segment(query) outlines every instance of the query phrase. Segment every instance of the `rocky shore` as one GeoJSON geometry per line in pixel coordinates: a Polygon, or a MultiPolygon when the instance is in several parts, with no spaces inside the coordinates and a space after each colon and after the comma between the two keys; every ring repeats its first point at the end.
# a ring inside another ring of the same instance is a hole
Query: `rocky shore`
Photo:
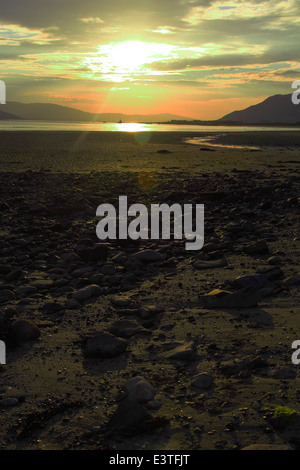
{"type": "Polygon", "coordinates": [[[292,342],[300,340],[299,211],[299,143],[271,148],[268,134],[266,143],[252,135],[250,143],[260,146],[260,151],[209,148],[186,144],[183,136],[158,135],[143,145],[131,136],[98,136],[93,135],[83,140],[71,133],[57,136],[41,134],[28,148],[29,136],[24,134],[25,150],[19,135],[4,133],[0,155],[1,178],[0,199],[1,222],[0,235],[0,339],[7,344],[7,364],[0,369],[1,449],[157,449],[164,450],[243,449],[249,447],[299,449],[300,422],[299,367],[292,362],[292,342]],[[96,207],[103,203],[116,204],[120,195],[126,195],[129,203],[205,204],[205,244],[201,251],[186,251],[185,240],[99,240],[96,236],[96,207]],[[98,152],[106,162],[96,164],[98,152]]]}

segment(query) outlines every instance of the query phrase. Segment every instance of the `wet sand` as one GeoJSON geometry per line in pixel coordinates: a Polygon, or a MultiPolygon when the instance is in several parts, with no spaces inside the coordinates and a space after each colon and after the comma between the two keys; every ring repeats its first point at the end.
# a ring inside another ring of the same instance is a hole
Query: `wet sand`
{"type": "Polygon", "coordinates": [[[7,363],[0,374],[0,445],[5,449],[144,449],[166,450],[241,449],[254,444],[299,448],[299,366],[292,363],[292,342],[300,339],[299,278],[299,191],[300,133],[253,133],[220,135],[215,138],[218,143],[259,147],[254,149],[217,148],[186,143],[193,134],[175,133],[137,134],[103,133],[2,132],[0,154],[1,202],[0,337],[7,344],[7,363]],[[104,203],[117,204],[119,195],[127,195],[130,203],[205,204],[205,245],[199,252],[186,251],[182,240],[107,241],[101,244],[95,233],[97,205],[104,203]],[[147,260],[140,254],[149,249],[147,260]],[[139,376],[137,384],[128,381],[139,376]]]}

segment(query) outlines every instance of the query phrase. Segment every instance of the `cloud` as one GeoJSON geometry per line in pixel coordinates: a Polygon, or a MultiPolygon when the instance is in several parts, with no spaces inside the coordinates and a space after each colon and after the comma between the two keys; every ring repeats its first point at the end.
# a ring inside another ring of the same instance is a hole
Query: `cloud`
{"type": "Polygon", "coordinates": [[[207,54],[197,58],[186,58],[177,60],[153,62],[151,65],[152,70],[164,71],[194,69],[206,67],[224,66],[228,67],[237,66],[250,66],[256,64],[272,64],[281,62],[296,61],[300,61],[300,51],[286,50],[279,50],[277,51],[271,51],[261,54],[248,54],[236,53],[211,55],[207,54]]]}
{"type": "Polygon", "coordinates": [[[298,9],[298,5],[297,0],[249,0],[251,1],[232,0],[228,6],[224,6],[222,1],[216,1],[207,7],[199,5],[193,7],[183,19],[183,21],[193,25],[198,25],[207,20],[233,20],[267,17],[283,17],[297,15],[298,9]]]}
{"type": "Polygon", "coordinates": [[[52,35],[54,33],[43,30],[36,29],[32,29],[15,24],[0,24],[0,33],[2,44],[13,45],[20,45],[22,40],[22,42],[27,41],[33,44],[48,44],[54,41],[58,41],[60,39],[52,35]]]}
{"type": "Polygon", "coordinates": [[[104,83],[111,91],[114,86],[118,88],[117,95],[125,94],[134,83],[139,88],[138,96],[147,96],[142,88],[170,90],[173,102],[197,100],[215,97],[225,99],[247,97],[267,96],[273,91],[285,91],[290,79],[299,79],[300,69],[300,0],[177,0],[109,0],[34,0],[11,0],[1,4],[0,51],[1,78],[5,75],[8,80],[8,90],[18,98],[38,100],[41,96],[57,99],[61,96],[91,99],[99,90],[104,93],[104,83]],[[132,62],[126,59],[126,53],[114,54],[114,46],[129,41],[144,43],[161,55],[149,53],[145,64],[135,63],[139,56],[133,54],[132,62]],[[122,80],[122,88],[115,84],[122,80]],[[120,75],[121,64],[124,71],[120,75]]]}
{"type": "Polygon", "coordinates": [[[91,17],[87,18],[80,18],[79,20],[85,23],[90,23],[97,24],[104,23],[104,22],[101,18],[97,17],[91,17]]]}

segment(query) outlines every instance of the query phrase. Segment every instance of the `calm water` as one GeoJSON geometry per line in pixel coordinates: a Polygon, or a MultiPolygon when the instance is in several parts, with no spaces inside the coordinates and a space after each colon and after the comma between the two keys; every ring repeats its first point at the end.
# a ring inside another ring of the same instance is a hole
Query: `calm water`
{"type": "Polygon", "coordinates": [[[0,130],[11,131],[73,131],[88,132],[92,131],[133,132],[193,132],[214,133],[227,132],[274,131],[300,131],[300,127],[275,127],[259,126],[255,127],[245,126],[204,126],[188,125],[154,124],[128,123],[117,123],[71,122],[37,121],[10,121],[0,120],[0,130]]]}

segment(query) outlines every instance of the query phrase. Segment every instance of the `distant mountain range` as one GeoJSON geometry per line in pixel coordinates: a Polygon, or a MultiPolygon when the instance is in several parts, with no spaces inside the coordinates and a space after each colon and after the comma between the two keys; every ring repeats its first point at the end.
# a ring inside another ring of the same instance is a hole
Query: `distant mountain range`
{"type": "Polygon", "coordinates": [[[0,120],[20,119],[25,120],[60,121],[73,122],[79,121],[94,122],[154,122],[169,122],[181,124],[187,123],[194,124],[204,124],[219,125],[226,122],[233,124],[293,124],[300,123],[300,105],[294,105],[291,100],[292,94],[286,95],[275,95],[268,98],[259,104],[251,106],[243,110],[235,111],[215,121],[201,121],[186,117],[173,115],[168,113],[158,114],[139,115],[139,114],[130,115],[119,113],[102,113],[96,114],[82,111],[77,109],[55,104],[45,103],[30,103],[8,102],[4,105],[1,105],[0,114],[0,120]]]}
{"type": "Polygon", "coordinates": [[[30,103],[8,102],[6,104],[1,106],[0,115],[0,119],[19,119],[30,120],[67,121],[110,122],[119,122],[120,120],[123,122],[164,122],[176,119],[191,120],[187,117],[178,116],[168,113],[160,114],[138,115],[140,114],[129,115],[118,113],[104,113],[96,114],[82,111],[77,109],[50,103],[30,103]]]}
{"type": "Polygon", "coordinates": [[[268,98],[259,104],[251,106],[243,110],[233,112],[221,118],[221,121],[231,121],[250,124],[251,123],[261,124],[274,123],[300,123],[300,105],[293,104],[291,99],[292,93],[287,95],[275,95],[268,98]]]}
{"type": "Polygon", "coordinates": [[[19,117],[9,113],[5,112],[1,110],[0,111],[0,120],[7,120],[16,119],[20,119],[19,117]]]}

